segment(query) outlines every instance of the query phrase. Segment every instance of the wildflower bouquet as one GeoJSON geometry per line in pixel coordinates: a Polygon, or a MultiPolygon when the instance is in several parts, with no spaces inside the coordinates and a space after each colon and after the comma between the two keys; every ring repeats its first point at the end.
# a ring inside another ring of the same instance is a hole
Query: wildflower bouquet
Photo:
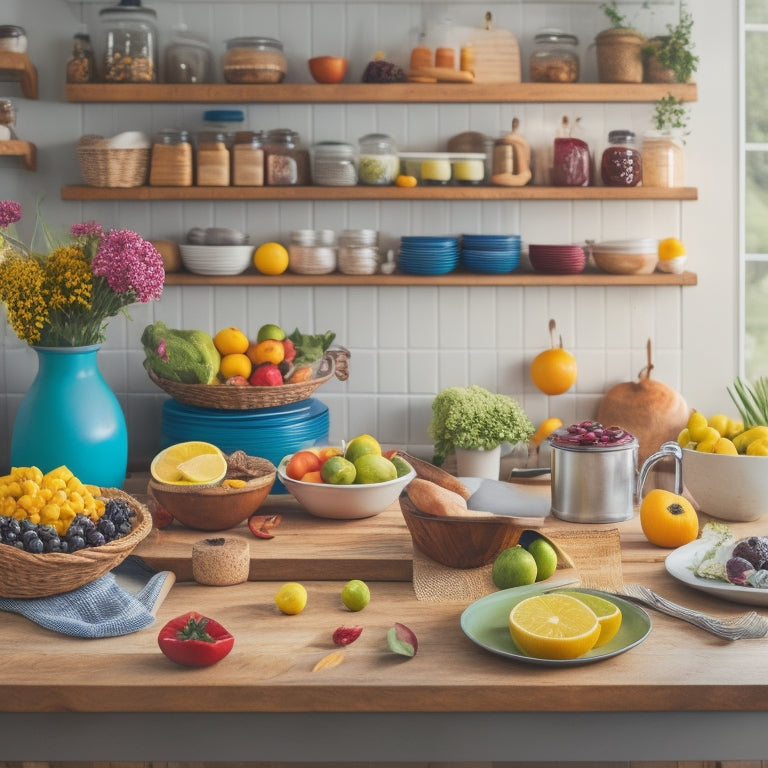
{"type": "Polygon", "coordinates": [[[103,343],[109,319],[121,312],[128,316],[126,308],[133,303],[144,303],[161,298],[165,274],[161,256],[151,244],[131,230],[103,230],[99,224],[91,222],[73,225],[66,242],[58,244],[44,226],[44,236],[49,252],[44,254],[36,253],[24,245],[15,234],[14,224],[21,219],[21,205],[13,201],[1,201],[0,206],[0,300],[5,304],[9,324],[20,339],[33,346],[64,347],[84,346],[103,343]]]}

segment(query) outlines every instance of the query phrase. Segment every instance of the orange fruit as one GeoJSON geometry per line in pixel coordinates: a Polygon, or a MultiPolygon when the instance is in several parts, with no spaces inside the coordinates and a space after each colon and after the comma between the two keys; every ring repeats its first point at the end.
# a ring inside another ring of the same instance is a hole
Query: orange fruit
{"type": "Polygon", "coordinates": [[[240,353],[231,353],[226,355],[222,356],[220,363],[220,374],[225,379],[236,376],[242,376],[247,379],[250,376],[253,366],[251,361],[246,354],[240,353]]]}
{"type": "Polygon", "coordinates": [[[325,482],[324,481],[320,470],[316,470],[305,473],[300,479],[303,482],[313,483],[317,483],[321,484],[325,482]]]}
{"type": "Polygon", "coordinates": [[[270,275],[278,275],[284,273],[288,267],[289,261],[289,254],[285,247],[279,243],[275,242],[267,242],[258,247],[254,254],[254,265],[260,273],[270,275]]]}
{"type": "Polygon", "coordinates": [[[290,378],[289,383],[296,383],[308,381],[314,376],[314,371],[312,366],[303,366],[296,369],[290,378]]]}
{"type": "Polygon", "coordinates": [[[539,425],[531,439],[531,441],[534,446],[538,446],[545,440],[557,429],[563,426],[562,420],[556,417],[551,417],[546,419],[539,425]]]}
{"type": "Polygon", "coordinates": [[[218,331],[213,338],[214,345],[222,356],[230,354],[240,353],[244,353],[248,350],[249,342],[247,336],[239,329],[235,327],[227,327],[218,331]]]}
{"type": "Polygon", "coordinates": [[[296,480],[302,480],[307,473],[321,470],[322,462],[319,456],[310,450],[302,450],[294,454],[285,467],[285,474],[290,478],[296,480]]]}
{"type": "Polygon", "coordinates": [[[575,357],[561,347],[553,347],[538,354],[531,364],[530,373],[533,383],[544,393],[548,395],[556,395],[563,394],[571,388],[577,379],[577,365],[575,357]]]}
{"type": "Polygon", "coordinates": [[[285,349],[281,341],[269,339],[257,343],[254,347],[249,347],[248,356],[255,366],[264,363],[270,363],[277,365],[284,360],[285,349]]]}
{"type": "Polygon", "coordinates": [[[660,547],[675,548],[694,541],[699,535],[699,522],[697,514],[690,502],[683,496],[661,489],[652,489],[642,500],[640,506],[640,520],[643,533],[650,542],[660,547]]]}

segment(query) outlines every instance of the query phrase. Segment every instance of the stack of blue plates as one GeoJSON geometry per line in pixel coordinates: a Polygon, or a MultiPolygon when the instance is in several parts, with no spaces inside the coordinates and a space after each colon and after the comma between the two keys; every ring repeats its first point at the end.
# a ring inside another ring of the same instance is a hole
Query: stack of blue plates
{"type": "MultiPolygon", "coordinates": [[[[165,401],[162,408],[162,448],[181,442],[196,440],[210,442],[227,454],[241,449],[248,455],[266,458],[277,466],[284,456],[305,448],[328,443],[330,419],[328,407],[314,397],[287,405],[260,409],[238,410],[210,409],[185,405],[171,399],[165,401]]],[[[276,479],[271,493],[286,493],[284,486],[276,479]]]]}
{"type": "Polygon", "coordinates": [[[462,235],[461,260],[462,266],[469,271],[484,273],[501,274],[511,272],[519,266],[521,241],[520,235],[462,235]]]}
{"type": "Polygon", "coordinates": [[[449,273],[457,267],[459,262],[459,241],[457,237],[403,236],[401,239],[399,259],[399,270],[406,273],[424,275],[437,275],[449,273]]]}

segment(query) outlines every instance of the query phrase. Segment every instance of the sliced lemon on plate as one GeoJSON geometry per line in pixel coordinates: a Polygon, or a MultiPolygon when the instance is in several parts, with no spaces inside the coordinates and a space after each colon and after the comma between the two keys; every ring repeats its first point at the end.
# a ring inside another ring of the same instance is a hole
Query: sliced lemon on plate
{"type": "Polygon", "coordinates": [[[210,443],[199,441],[189,441],[172,445],[157,454],[151,462],[150,472],[154,480],[162,483],[182,485],[187,484],[196,484],[215,485],[222,481],[226,475],[227,469],[226,459],[218,447],[210,443]]]}
{"type": "Polygon", "coordinates": [[[561,593],[572,596],[581,601],[591,608],[596,615],[601,629],[599,637],[594,647],[599,647],[609,642],[619,631],[622,621],[622,614],[620,608],[614,603],[602,597],[585,592],[569,591],[561,593]]]}

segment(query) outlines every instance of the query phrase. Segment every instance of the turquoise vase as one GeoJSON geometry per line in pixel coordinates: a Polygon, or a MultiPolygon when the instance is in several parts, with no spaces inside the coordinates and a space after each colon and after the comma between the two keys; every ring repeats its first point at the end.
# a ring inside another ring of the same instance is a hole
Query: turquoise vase
{"type": "Polygon", "coordinates": [[[83,483],[107,487],[122,488],[127,470],[128,441],[126,423],[118,400],[102,376],[98,367],[97,355],[100,345],[78,347],[33,347],[38,357],[38,372],[20,405],[13,427],[10,457],[12,466],[37,466],[44,473],[65,464],[83,483]]]}

